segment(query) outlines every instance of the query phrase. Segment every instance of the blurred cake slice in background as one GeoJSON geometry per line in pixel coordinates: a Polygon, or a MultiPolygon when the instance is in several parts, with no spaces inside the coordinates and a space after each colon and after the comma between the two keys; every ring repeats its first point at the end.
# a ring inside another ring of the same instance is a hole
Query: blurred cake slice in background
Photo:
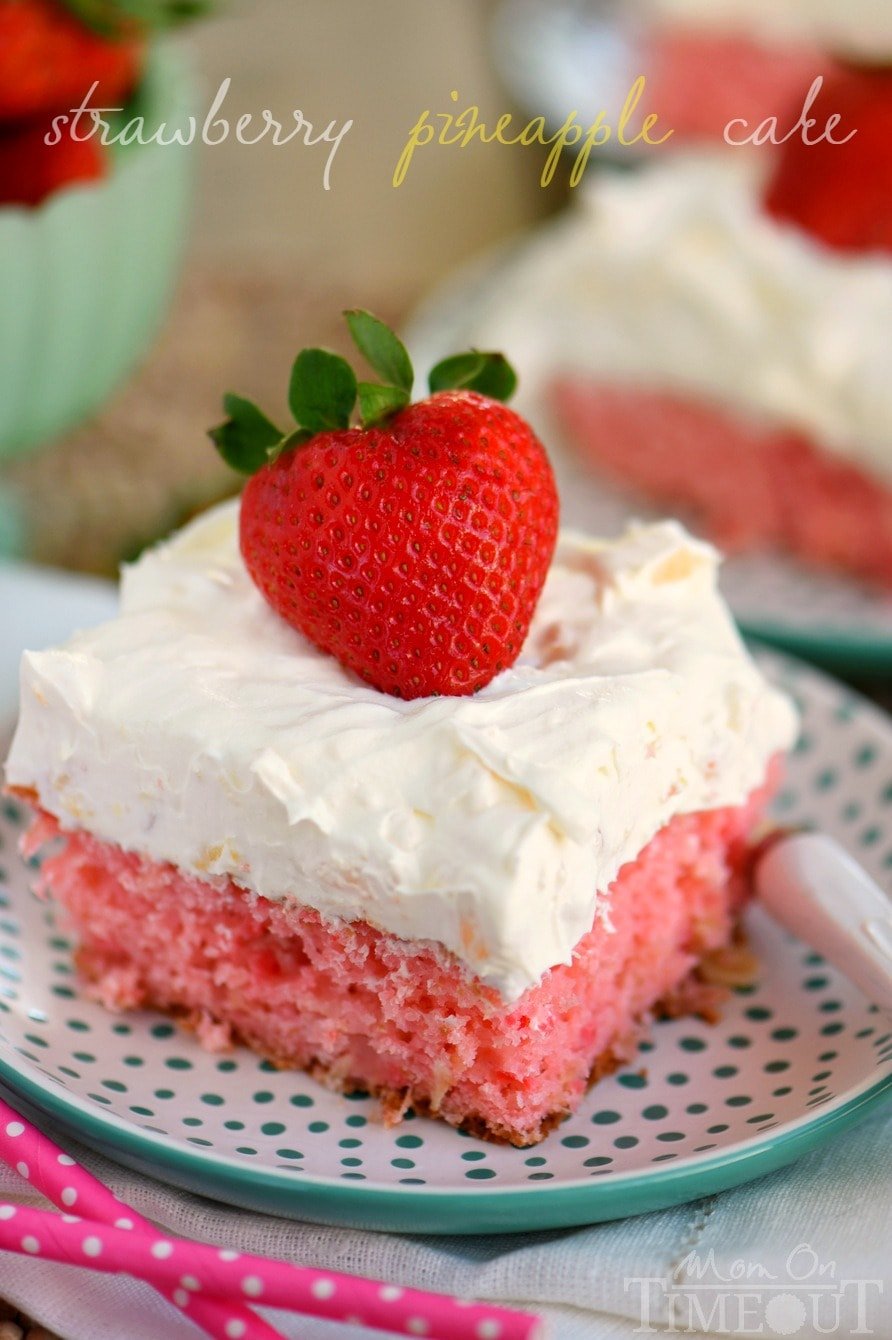
{"type": "MultiPolygon", "coordinates": [[[[673,129],[672,147],[723,147],[725,126],[735,120],[734,138],[741,140],[740,121],[752,129],[771,116],[787,127],[795,123],[816,77],[830,78],[848,64],[875,65],[892,61],[892,7],[883,0],[864,0],[844,5],[828,0],[615,0],[502,0],[494,21],[493,55],[505,83],[530,115],[544,114],[556,127],[573,108],[584,122],[606,109],[613,126],[634,79],[645,75],[647,111],[657,114],[661,126],[673,129]]],[[[615,137],[597,152],[607,156],[640,154],[642,145],[618,150],[615,137]]]]}
{"type": "MultiPolygon", "coordinates": [[[[833,247],[796,219],[783,190],[783,174],[802,174],[798,164],[773,155],[671,156],[632,174],[610,172],[592,181],[570,212],[536,234],[477,305],[469,339],[483,348],[511,344],[522,379],[524,412],[535,420],[547,405],[572,452],[601,477],[628,486],[630,510],[649,500],[682,508],[693,522],[729,549],[785,549],[803,559],[892,587],[892,359],[888,337],[892,315],[892,258],[878,247],[842,244],[856,238],[868,204],[854,197],[865,189],[853,181],[849,216],[842,177],[825,186],[837,223],[833,247]],[[767,181],[762,165],[775,169],[767,181]]],[[[817,217],[818,189],[802,210],[817,217]]]]}

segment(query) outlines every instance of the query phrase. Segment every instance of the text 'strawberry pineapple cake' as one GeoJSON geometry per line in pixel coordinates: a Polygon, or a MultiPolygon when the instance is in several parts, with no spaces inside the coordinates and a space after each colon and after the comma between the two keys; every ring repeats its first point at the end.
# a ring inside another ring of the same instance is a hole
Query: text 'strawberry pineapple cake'
{"type": "MultiPolygon", "coordinates": [[[[892,67],[885,73],[852,72],[845,105],[861,109],[843,122],[860,128],[848,145],[810,146],[794,141],[768,158],[707,155],[673,156],[633,174],[604,173],[569,214],[534,237],[512,271],[510,283],[483,295],[469,337],[515,343],[526,408],[535,421],[546,403],[574,460],[635,491],[633,497],[679,508],[724,549],[784,549],[815,567],[839,569],[879,585],[892,586],[892,363],[888,334],[892,317],[892,67]]],[[[826,105],[842,108],[843,80],[826,105]]]]}
{"type": "Polygon", "coordinates": [[[373,1090],[393,1120],[409,1106],[493,1139],[530,1145],[577,1105],[590,1081],[622,1059],[653,1012],[697,1007],[696,965],[732,940],[744,898],[748,842],[796,727],[791,707],[749,660],[716,588],[717,554],[673,522],[633,527],[614,542],[557,533],[557,500],[546,454],[525,423],[492,396],[510,392],[513,377],[502,359],[469,353],[434,369],[435,396],[405,409],[412,372],[397,341],[366,313],[349,314],[355,337],[388,385],[359,389],[365,427],[347,428],[356,392],[342,361],[316,350],[296,361],[291,402],[302,429],[284,435],[244,400],[227,398],[230,420],[214,435],[228,458],[256,471],[241,500],[209,512],[124,572],[119,616],[57,649],[24,657],[20,721],[8,763],[8,784],[36,807],[31,848],[57,837],[42,866],[39,884],[62,905],[78,937],[80,969],[109,1008],[153,1007],[182,1016],[212,1048],[240,1039],[280,1065],[303,1067],[334,1088],[373,1090]]]}

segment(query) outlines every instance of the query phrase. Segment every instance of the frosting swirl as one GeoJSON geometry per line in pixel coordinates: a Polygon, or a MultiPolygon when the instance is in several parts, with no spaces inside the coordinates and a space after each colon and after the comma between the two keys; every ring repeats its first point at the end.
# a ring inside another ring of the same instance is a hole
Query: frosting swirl
{"type": "Polygon", "coordinates": [[[762,781],[770,756],[790,745],[796,728],[791,707],[764,679],[745,652],[715,585],[717,555],[671,522],[629,529],[615,544],[563,536],[520,661],[473,697],[398,700],[367,687],[278,618],[253,587],[237,549],[237,503],[208,513],[124,572],[120,616],[49,651],[25,654],[20,718],[7,769],[9,784],[36,788],[41,804],[67,827],[85,827],[101,838],[207,878],[225,876],[271,900],[294,897],[330,917],[364,920],[409,940],[436,940],[507,998],[517,997],[552,965],[569,959],[617,873],[674,814],[739,803],[762,781]]]}

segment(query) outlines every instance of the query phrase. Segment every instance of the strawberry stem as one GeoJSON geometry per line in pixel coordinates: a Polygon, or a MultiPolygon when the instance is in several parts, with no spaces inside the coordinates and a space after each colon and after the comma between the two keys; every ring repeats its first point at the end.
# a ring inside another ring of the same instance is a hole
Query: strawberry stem
{"type": "MultiPolygon", "coordinates": [[[[313,347],[302,351],[293,364],[289,387],[289,405],[297,426],[284,434],[252,402],[231,393],[223,397],[227,420],[208,433],[225,461],[234,469],[250,476],[285,451],[298,447],[318,433],[348,429],[358,400],[361,428],[366,429],[382,424],[409,404],[415,376],[409,355],[401,341],[381,320],[361,308],[343,312],[353,341],[367,362],[382,379],[380,383],[358,381],[347,360],[328,350],[313,347]]],[[[516,374],[502,354],[471,350],[443,360],[430,372],[429,383],[432,392],[450,389],[473,390],[492,399],[506,401],[516,388],[516,374]]]]}

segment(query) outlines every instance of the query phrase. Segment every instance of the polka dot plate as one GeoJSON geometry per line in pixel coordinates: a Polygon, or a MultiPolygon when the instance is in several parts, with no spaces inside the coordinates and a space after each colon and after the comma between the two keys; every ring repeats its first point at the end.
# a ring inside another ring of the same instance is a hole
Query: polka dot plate
{"type": "MultiPolygon", "coordinates": [[[[0,1082],[14,1104],[110,1156],[173,1183],[224,1201],[297,1218],[393,1230],[453,1233],[522,1230],[593,1222],[648,1211],[731,1186],[775,1169],[845,1129],[892,1091],[892,1024],[820,958],[753,908],[747,925],[759,964],[758,982],[732,994],[716,1027],[691,1019],[658,1023],[631,1064],[591,1089],[578,1113],[533,1149],[493,1146],[414,1115],[390,1131],[378,1122],[373,1099],[332,1095],[301,1073],[277,1071],[245,1049],[213,1056],[168,1020],[149,1013],[111,1015],[84,998],[72,963],[71,946],[53,911],[28,892],[32,872],[16,851],[25,816],[14,802],[0,805],[0,1082]]],[[[892,724],[882,713],[810,669],[768,652],[765,665],[799,700],[804,730],[774,810],[779,821],[815,825],[839,837],[881,882],[892,880],[892,724]]]]}

